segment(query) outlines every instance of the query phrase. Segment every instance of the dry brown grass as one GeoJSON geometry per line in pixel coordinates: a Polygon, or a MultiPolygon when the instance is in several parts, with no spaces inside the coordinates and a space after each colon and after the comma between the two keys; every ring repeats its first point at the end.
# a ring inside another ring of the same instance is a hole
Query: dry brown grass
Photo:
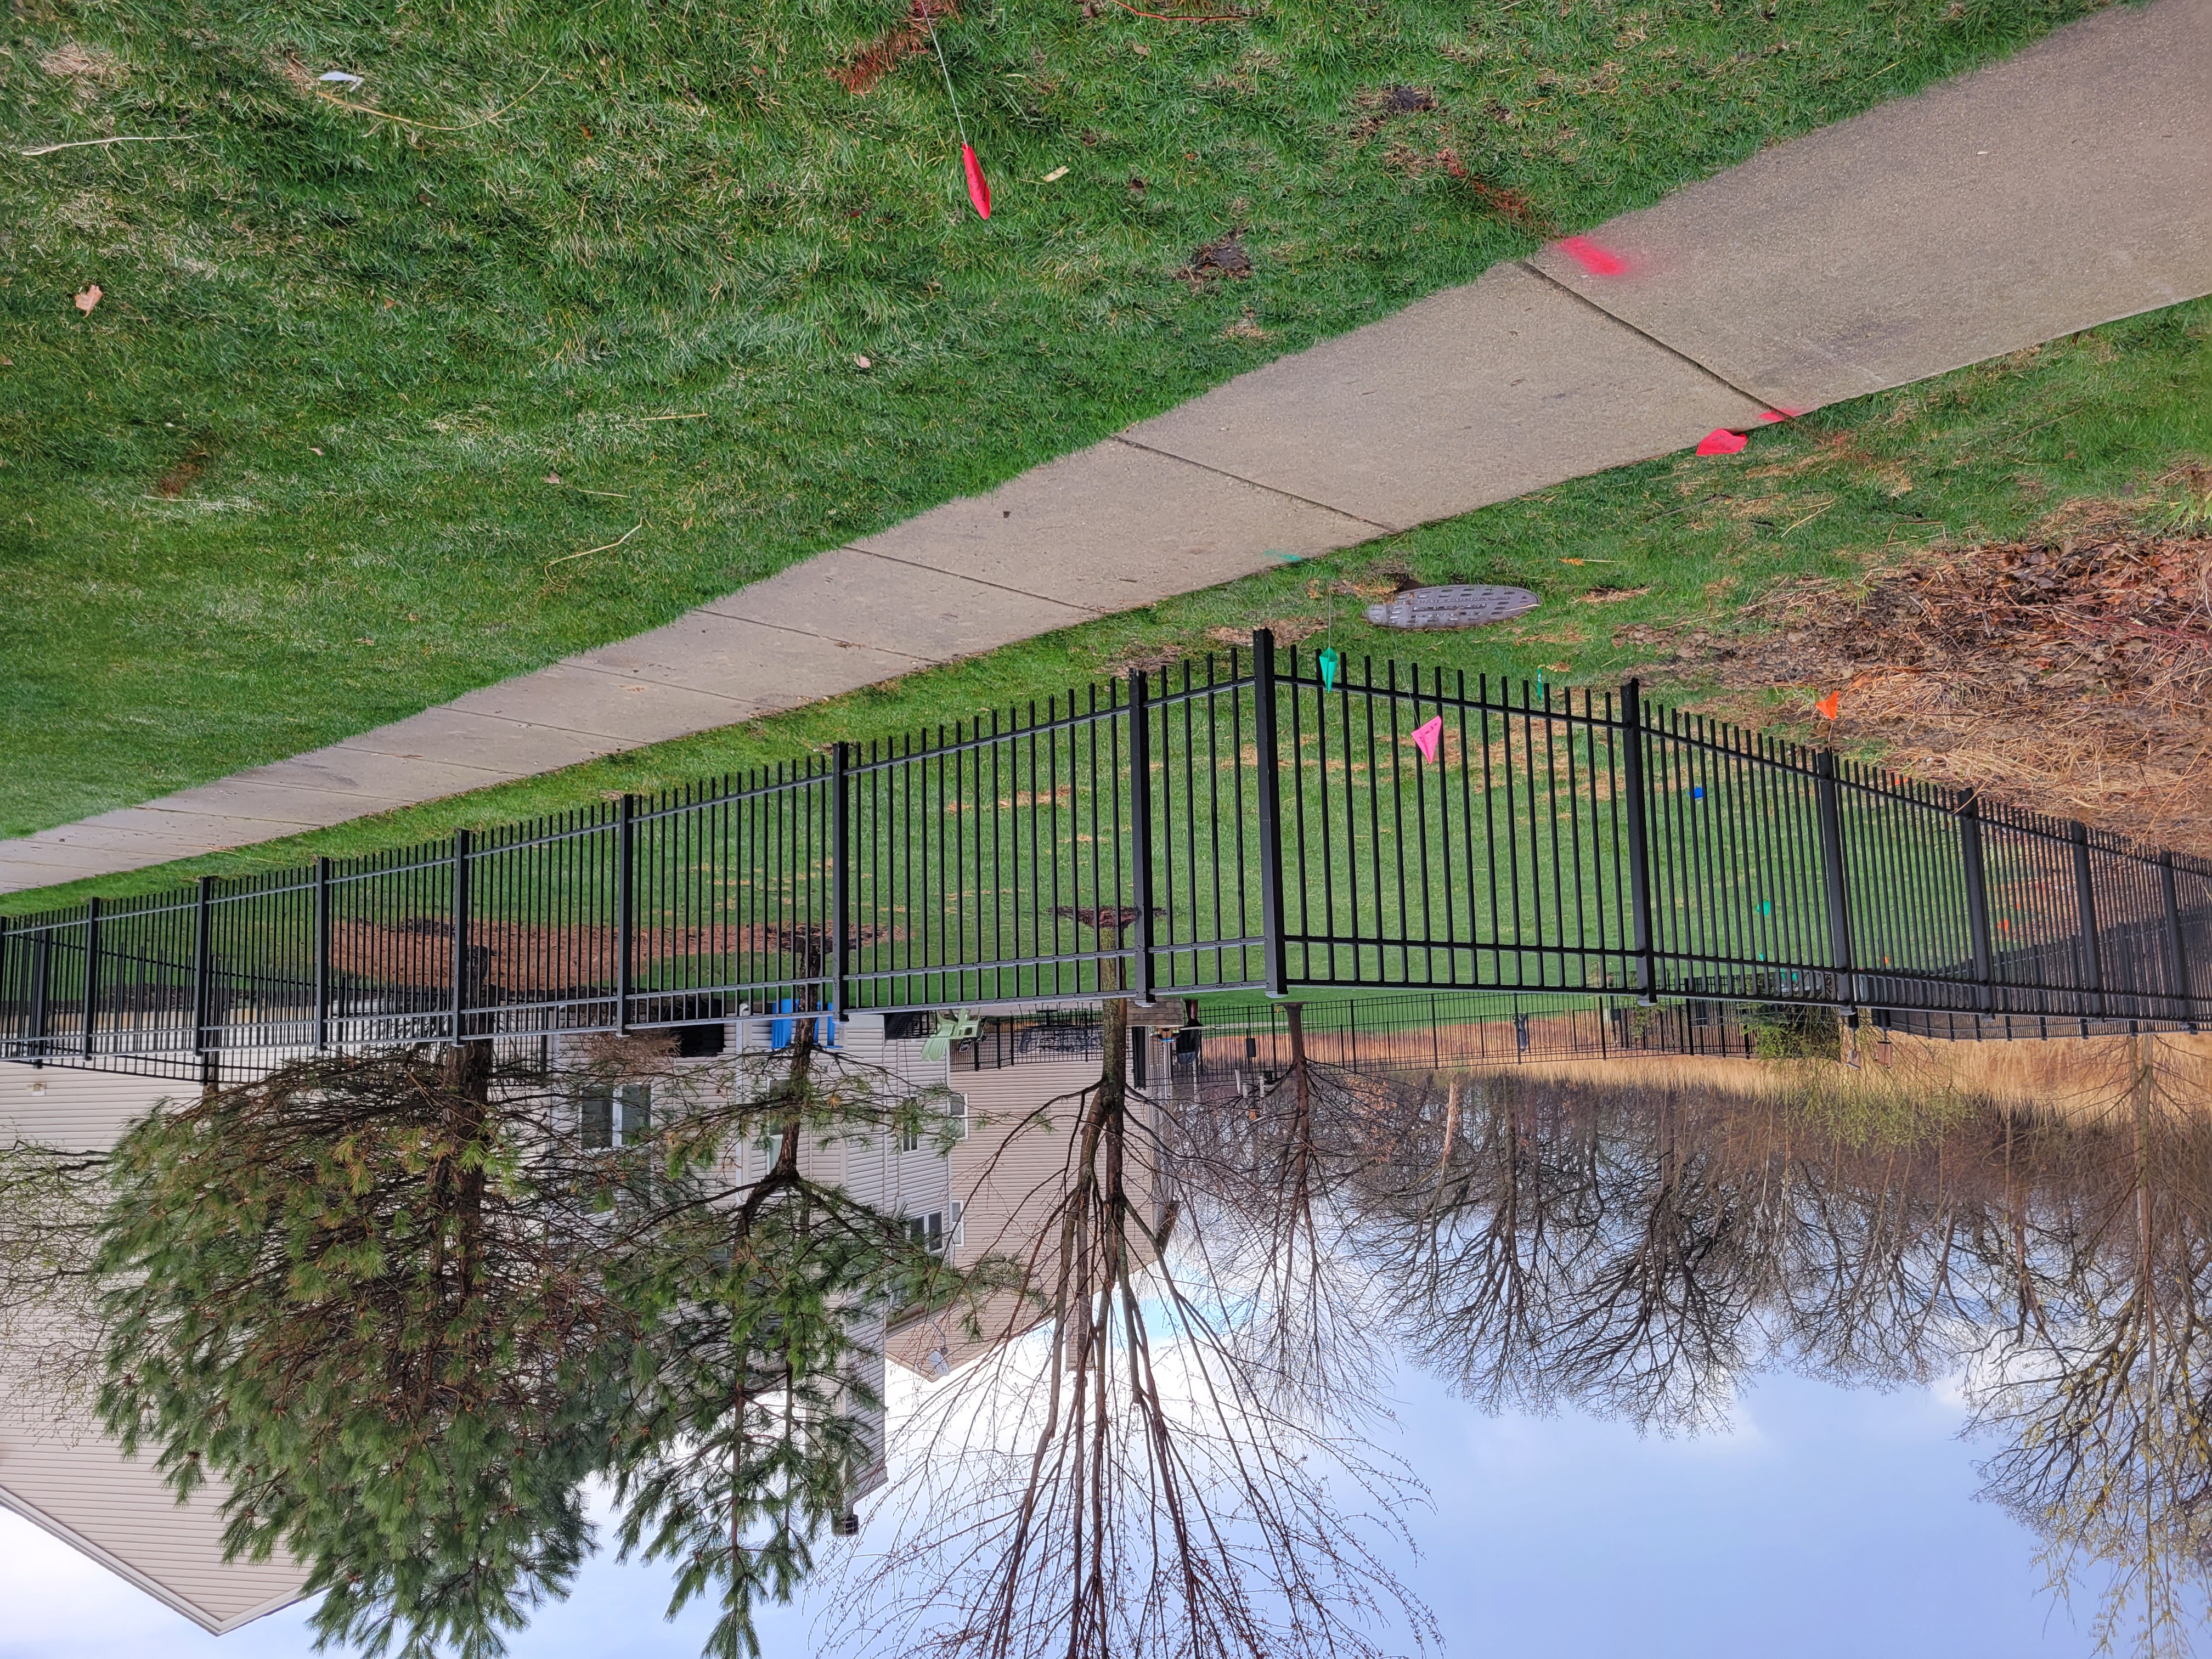
{"type": "Polygon", "coordinates": [[[74,89],[80,97],[87,97],[98,89],[120,82],[125,77],[124,67],[112,52],[101,47],[89,47],[75,41],[65,41],[40,57],[37,65],[44,73],[75,82],[74,89]]]}
{"type": "MultiPolygon", "coordinates": [[[[1769,1060],[1703,1056],[1667,1056],[1534,1062],[1513,1067],[1514,1074],[1604,1087],[1633,1086],[1713,1096],[1764,1098],[1815,1084],[1826,1092],[1871,1103],[1899,1099],[1974,1103],[2085,1120],[2100,1117],[2128,1102],[2136,1080],[2136,1039],[2122,1036],[1972,1042],[1862,1032],[1856,1066],[1816,1060],[1769,1060]]],[[[2144,1039],[2157,1081],[2156,1096],[2166,1109],[2212,1110],[2212,1036],[2165,1033],[2144,1039]]]]}

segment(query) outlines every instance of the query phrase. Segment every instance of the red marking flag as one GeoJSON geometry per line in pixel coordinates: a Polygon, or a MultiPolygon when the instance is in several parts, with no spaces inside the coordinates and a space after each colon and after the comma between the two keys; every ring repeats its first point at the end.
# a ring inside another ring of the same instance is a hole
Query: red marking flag
{"type": "Polygon", "coordinates": [[[1814,706],[1817,713],[1832,722],[1838,718],[1841,691],[1838,690],[1818,700],[1814,706]]]}
{"type": "Polygon", "coordinates": [[[1747,445],[1747,436],[1722,428],[1717,428],[1706,435],[1696,447],[1695,453],[1699,456],[1733,454],[1743,450],[1747,445]]]}
{"type": "Polygon", "coordinates": [[[990,193],[985,176],[972,147],[963,142],[962,149],[968,191],[972,204],[981,217],[987,220],[990,216],[990,193]]]}

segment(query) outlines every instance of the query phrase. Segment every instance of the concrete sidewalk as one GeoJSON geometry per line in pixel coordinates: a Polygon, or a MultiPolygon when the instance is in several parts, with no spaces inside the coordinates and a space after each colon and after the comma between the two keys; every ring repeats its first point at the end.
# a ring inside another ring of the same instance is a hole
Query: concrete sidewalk
{"type": "Polygon", "coordinates": [[[1686,447],[1714,427],[1750,425],[1768,408],[1799,413],[2212,291],[2212,0],[2157,0],[2078,22],[2014,58],[1792,142],[1589,234],[1626,268],[1599,276],[1557,247],[1239,379],[1104,443],[797,566],[660,628],[312,753],[0,846],[0,891],[18,890],[291,835],[775,712],[1080,621],[1476,508],[1566,479],[1686,447]]]}

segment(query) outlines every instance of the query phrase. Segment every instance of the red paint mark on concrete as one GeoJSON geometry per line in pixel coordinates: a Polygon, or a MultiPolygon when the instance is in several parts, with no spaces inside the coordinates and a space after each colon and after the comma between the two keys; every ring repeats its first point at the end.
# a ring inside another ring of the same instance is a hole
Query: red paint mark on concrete
{"type": "Polygon", "coordinates": [[[1561,240],[1553,246],[1575,260],[1593,276],[1613,276],[1624,274],[1629,267],[1626,258],[1585,237],[1571,236],[1561,240]]]}

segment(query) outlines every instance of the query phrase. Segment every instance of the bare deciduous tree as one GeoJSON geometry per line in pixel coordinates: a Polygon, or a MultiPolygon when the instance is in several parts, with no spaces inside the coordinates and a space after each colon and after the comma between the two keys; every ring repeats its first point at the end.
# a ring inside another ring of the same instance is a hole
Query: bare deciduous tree
{"type": "MultiPolygon", "coordinates": [[[[884,1518],[901,1526],[878,1570],[848,1585],[844,1629],[892,1650],[1021,1659],[1139,1653],[1186,1659],[1376,1654],[1375,1624],[1395,1613],[1419,1641],[1431,1627],[1351,1517],[1361,1510],[1388,1526],[1413,1489],[1403,1478],[1375,1468],[1357,1440],[1280,1407],[1279,1352],[1243,1340],[1218,1285],[1187,1285],[1155,1212],[1164,1144],[1151,1103],[1127,1086],[1126,1007],[1108,1002],[1099,1079],[1067,1102],[1068,1152],[1028,1285],[1048,1322],[1023,1341],[1006,1341],[933,1394],[911,1435],[926,1453],[902,1481],[904,1502],[884,1518]]],[[[1267,1157],[1294,1166],[1314,1133],[1295,1103],[1267,1157]]],[[[1293,1197],[1289,1229],[1306,1226],[1293,1197]]]]}

